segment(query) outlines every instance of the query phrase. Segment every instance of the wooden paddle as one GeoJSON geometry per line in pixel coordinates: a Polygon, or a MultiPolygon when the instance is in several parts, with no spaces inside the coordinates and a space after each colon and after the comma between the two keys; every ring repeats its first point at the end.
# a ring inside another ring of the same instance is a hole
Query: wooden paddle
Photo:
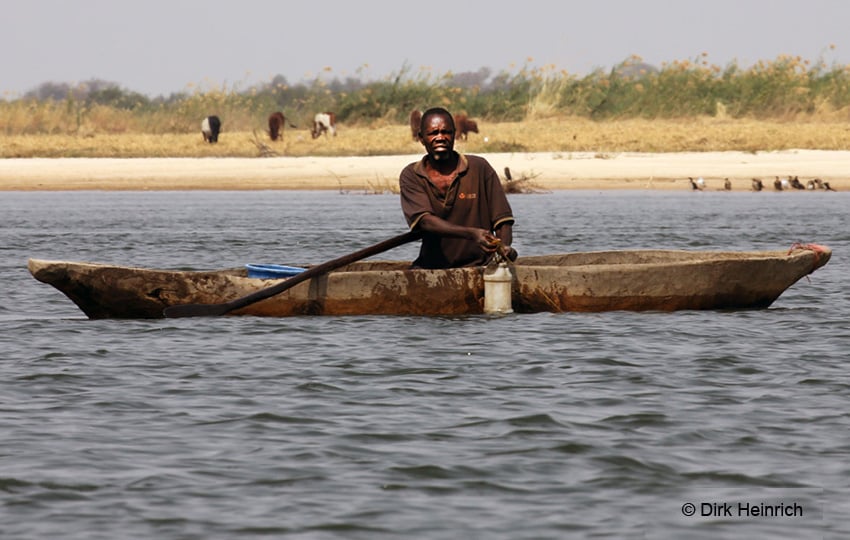
{"type": "Polygon", "coordinates": [[[220,316],[281,293],[306,280],[323,275],[333,270],[410,242],[420,238],[420,233],[411,231],[397,236],[347,255],[331,260],[310,268],[277,284],[225,303],[215,304],[190,304],[176,305],[165,308],[163,313],[166,318],[220,316]]]}

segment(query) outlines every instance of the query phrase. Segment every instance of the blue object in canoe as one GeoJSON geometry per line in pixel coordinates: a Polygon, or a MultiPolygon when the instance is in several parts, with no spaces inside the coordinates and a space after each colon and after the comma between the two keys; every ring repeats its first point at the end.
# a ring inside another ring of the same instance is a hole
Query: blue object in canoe
{"type": "Polygon", "coordinates": [[[248,277],[252,278],[273,279],[281,279],[291,277],[300,273],[306,270],[305,268],[270,264],[245,264],[248,271],[248,277]]]}

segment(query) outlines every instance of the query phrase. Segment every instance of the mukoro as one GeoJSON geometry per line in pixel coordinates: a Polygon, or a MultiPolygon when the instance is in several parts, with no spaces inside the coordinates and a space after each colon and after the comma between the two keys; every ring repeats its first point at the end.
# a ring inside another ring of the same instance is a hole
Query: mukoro
{"type": "MultiPolygon", "coordinates": [[[[823,245],[795,245],[788,251],[728,252],[712,251],[654,250],[592,252],[520,257],[513,267],[512,302],[515,313],[624,310],[743,309],[766,308],[792,284],[828,262],[832,251],[823,245]]],[[[380,314],[433,316],[479,314],[483,312],[484,288],[483,267],[436,270],[408,269],[409,262],[361,261],[299,284],[282,293],[234,311],[229,314],[267,316],[380,314]]],[[[210,271],[157,270],[96,264],[31,259],[27,267],[36,279],[53,286],[69,297],[90,318],[161,318],[165,307],[181,304],[212,304],[225,303],[281,281],[247,277],[245,269],[210,271]]]]}

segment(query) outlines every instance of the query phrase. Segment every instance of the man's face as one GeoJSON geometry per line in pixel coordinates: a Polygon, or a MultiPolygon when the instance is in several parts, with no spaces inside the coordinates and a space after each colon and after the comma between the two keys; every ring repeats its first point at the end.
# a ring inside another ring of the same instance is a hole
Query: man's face
{"type": "Polygon", "coordinates": [[[430,157],[436,161],[446,159],[452,154],[455,137],[455,132],[451,118],[443,114],[429,115],[425,120],[421,134],[421,141],[426,151],[430,157]]]}

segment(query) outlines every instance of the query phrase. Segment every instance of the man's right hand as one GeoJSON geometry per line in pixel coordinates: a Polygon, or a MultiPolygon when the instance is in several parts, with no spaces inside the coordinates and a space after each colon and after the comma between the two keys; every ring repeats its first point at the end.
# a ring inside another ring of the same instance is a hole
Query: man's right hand
{"type": "Polygon", "coordinates": [[[484,229],[471,229],[475,232],[473,238],[483,251],[489,253],[493,253],[500,247],[501,243],[500,239],[484,229]]]}

